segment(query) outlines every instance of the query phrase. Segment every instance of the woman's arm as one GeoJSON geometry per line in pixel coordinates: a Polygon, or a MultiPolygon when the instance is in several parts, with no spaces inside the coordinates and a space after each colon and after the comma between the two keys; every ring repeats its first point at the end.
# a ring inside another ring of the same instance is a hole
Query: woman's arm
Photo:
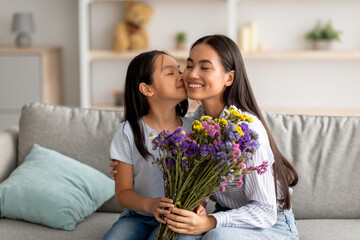
{"type": "Polygon", "coordinates": [[[116,168],[118,165],[119,161],[111,158],[109,158],[110,162],[109,167],[110,165],[111,170],[110,168],[110,173],[112,176],[112,178],[114,181],[117,174],[117,172],[116,168]]]}
{"type": "Polygon", "coordinates": [[[160,218],[160,214],[164,214],[169,213],[169,210],[163,210],[163,208],[173,208],[172,200],[167,198],[150,198],[144,197],[138,194],[133,191],[133,165],[119,161],[118,160],[118,164],[116,168],[118,174],[115,177],[115,194],[117,202],[123,207],[134,211],[138,211],[145,212],[153,214],[157,221],[164,223],[166,222],[160,218]]]}

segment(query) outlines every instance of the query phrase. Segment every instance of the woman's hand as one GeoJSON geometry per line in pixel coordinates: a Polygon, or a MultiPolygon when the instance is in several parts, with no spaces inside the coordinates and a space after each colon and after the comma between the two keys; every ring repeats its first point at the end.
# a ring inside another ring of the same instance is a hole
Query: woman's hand
{"type": "Polygon", "coordinates": [[[200,215],[205,216],[207,215],[206,210],[206,203],[201,203],[192,211],[200,215]]]}
{"type": "Polygon", "coordinates": [[[109,165],[110,165],[111,168],[110,173],[112,175],[113,175],[112,179],[115,179],[115,175],[116,176],[118,172],[117,173],[116,167],[118,166],[119,162],[117,160],[113,159],[110,158],[110,162],[111,161],[109,165]]]}
{"type": "Polygon", "coordinates": [[[146,211],[154,215],[155,218],[158,222],[166,224],[164,223],[166,223],[160,216],[160,214],[168,214],[171,212],[167,209],[174,208],[174,204],[172,204],[173,200],[172,199],[164,198],[150,198],[145,207],[146,211]]]}
{"type": "Polygon", "coordinates": [[[167,224],[168,222],[169,227],[172,231],[184,234],[193,235],[198,235],[207,232],[216,227],[216,220],[213,216],[200,215],[194,212],[186,210],[175,208],[170,209],[171,213],[165,213],[165,220],[167,224]]]}

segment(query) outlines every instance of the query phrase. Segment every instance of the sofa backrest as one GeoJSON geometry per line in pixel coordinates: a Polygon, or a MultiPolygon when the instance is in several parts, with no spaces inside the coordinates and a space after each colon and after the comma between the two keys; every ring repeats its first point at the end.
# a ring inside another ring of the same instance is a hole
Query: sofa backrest
{"type": "MultiPolygon", "coordinates": [[[[336,218],[360,218],[360,117],[310,116],[299,115],[269,114],[264,112],[264,116],[281,151],[296,168],[299,175],[298,185],[294,187],[292,198],[293,209],[297,219],[336,218]]],[[[23,107],[20,122],[18,153],[18,162],[21,164],[34,143],[36,143],[59,152],[89,165],[109,176],[109,146],[114,133],[123,116],[123,111],[84,109],[50,105],[39,103],[31,103],[23,107]]],[[[99,211],[119,212],[122,210],[113,198],[101,207],[99,211]]]]}
{"type": "MultiPolygon", "coordinates": [[[[18,164],[22,163],[25,157],[29,152],[33,144],[36,143],[45,147],[52,149],[86,164],[94,168],[111,177],[109,173],[109,147],[114,133],[123,116],[123,111],[112,111],[74,108],[62,106],[57,106],[40,103],[33,103],[23,106],[19,126],[20,128],[18,150],[18,164]]],[[[121,212],[122,208],[118,205],[113,197],[102,206],[98,211],[121,212]]]]}
{"type": "Polygon", "coordinates": [[[293,188],[292,203],[294,212],[296,219],[360,218],[360,117],[324,116],[289,115],[279,114],[272,114],[264,113],[264,116],[275,139],[280,149],[285,156],[295,167],[299,175],[299,183],[293,188]]]}

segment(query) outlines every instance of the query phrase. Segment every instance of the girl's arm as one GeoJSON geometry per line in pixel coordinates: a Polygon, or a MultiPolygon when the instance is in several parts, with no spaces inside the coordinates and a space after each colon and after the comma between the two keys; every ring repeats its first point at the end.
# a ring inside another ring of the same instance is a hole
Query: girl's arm
{"type": "Polygon", "coordinates": [[[144,197],[138,194],[133,191],[133,165],[119,161],[116,167],[118,173],[115,177],[115,194],[117,202],[123,207],[134,211],[138,211],[145,212],[153,214],[157,221],[164,223],[166,222],[162,219],[161,219],[159,215],[169,213],[169,210],[163,210],[163,208],[173,208],[172,200],[167,198],[152,198],[144,197]]]}

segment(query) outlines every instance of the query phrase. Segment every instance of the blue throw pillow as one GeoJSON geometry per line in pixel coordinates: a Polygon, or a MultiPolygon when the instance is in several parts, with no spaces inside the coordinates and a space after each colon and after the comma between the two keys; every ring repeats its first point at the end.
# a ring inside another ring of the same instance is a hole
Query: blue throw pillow
{"type": "Polygon", "coordinates": [[[74,230],[77,223],[83,221],[85,217],[91,214],[105,202],[114,195],[114,181],[102,173],[95,169],[78,161],[54,151],[35,144],[25,159],[23,164],[16,168],[8,178],[0,184],[0,213],[1,217],[25,220],[31,222],[40,224],[55,228],[67,230],[74,230]]]}

